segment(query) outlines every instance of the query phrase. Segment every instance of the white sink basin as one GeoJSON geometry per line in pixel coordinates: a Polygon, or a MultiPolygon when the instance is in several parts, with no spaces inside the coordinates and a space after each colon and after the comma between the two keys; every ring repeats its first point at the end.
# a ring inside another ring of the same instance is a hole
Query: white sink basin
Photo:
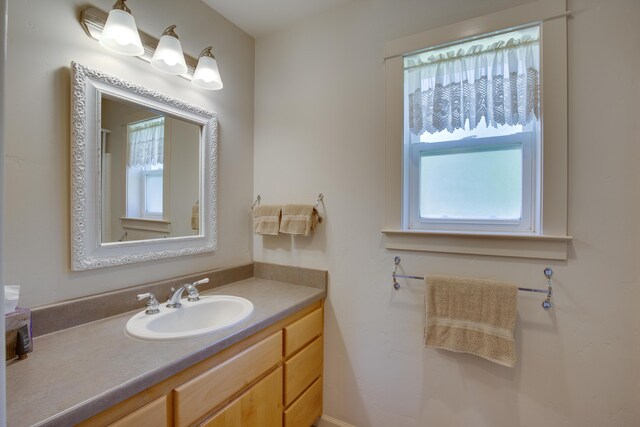
{"type": "Polygon", "coordinates": [[[160,305],[160,313],[149,315],[143,311],[133,316],[127,323],[125,329],[127,335],[138,339],[152,341],[164,341],[191,338],[206,335],[236,324],[250,315],[253,310],[253,304],[247,299],[235,296],[215,295],[211,296],[201,296],[198,302],[189,302],[185,299],[181,300],[182,306],[178,308],[167,308],[165,303],[160,305]]]}

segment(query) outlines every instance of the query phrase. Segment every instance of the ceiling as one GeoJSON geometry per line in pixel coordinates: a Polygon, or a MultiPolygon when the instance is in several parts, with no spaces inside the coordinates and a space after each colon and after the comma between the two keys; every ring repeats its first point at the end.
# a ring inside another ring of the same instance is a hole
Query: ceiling
{"type": "Polygon", "coordinates": [[[350,0],[202,0],[207,4],[254,38],[258,38],[280,30],[311,16],[318,14],[350,0]]]}

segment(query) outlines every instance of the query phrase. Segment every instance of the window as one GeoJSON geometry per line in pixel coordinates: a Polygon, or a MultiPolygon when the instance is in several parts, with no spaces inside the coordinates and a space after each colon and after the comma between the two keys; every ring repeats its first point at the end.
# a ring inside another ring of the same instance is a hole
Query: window
{"type": "Polygon", "coordinates": [[[163,173],[162,169],[154,169],[143,172],[144,188],[144,212],[143,217],[148,218],[162,218],[163,212],[163,173]]]}
{"type": "Polygon", "coordinates": [[[163,181],[164,143],[165,121],[163,116],[128,124],[128,133],[127,190],[126,216],[130,218],[163,219],[163,181]]]}
{"type": "Polygon", "coordinates": [[[539,214],[537,197],[539,169],[538,153],[539,101],[539,25],[496,34],[404,56],[404,78],[405,168],[408,172],[404,186],[405,203],[409,208],[405,218],[409,229],[536,233],[539,214]]]}
{"type": "Polygon", "coordinates": [[[566,0],[538,0],[493,13],[387,42],[385,48],[385,203],[384,245],[388,249],[567,260],[569,237],[567,233],[567,89],[566,0]]]}

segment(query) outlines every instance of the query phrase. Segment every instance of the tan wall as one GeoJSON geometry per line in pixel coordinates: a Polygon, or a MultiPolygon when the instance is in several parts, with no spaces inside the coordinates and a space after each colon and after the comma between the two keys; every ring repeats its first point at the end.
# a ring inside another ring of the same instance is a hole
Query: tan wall
{"type": "Polygon", "coordinates": [[[542,271],[548,263],[555,269],[555,309],[543,312],[539,295],[520,294],[517,334],[518,365],[513,371],[470,356],[422,348],[423,284],[413,280],[396,293],[389,282],[395,253],[384,250],[380,231],[384,222],[384,42],[524,2],[514,1],[380,1],[354,2],[256,42],[255,193],[263,195],[263,203],[313,202],[318,191],[325,194],[326,220],[313,238],[254,237],[254,259],[330,270],[330,296],[326,307],[325,414],[358,426],[471,426],[475,427],[552,426],[633,426],[638,424],[639,297],[638,195],[640,59],[640,2],[633,0],[570,0],[567,7],[575,13],[569,21],[569,234],[575,236],[567,262],[402,252],[405,272],[466,275],[510,280],[529,287],[545,286],[542,271]]]}
{"type": "MultiPolygon", "coordinates": [[[[33,306],[213,268],[246,262],[252,259],[252,243],[246,214],[252,199],[253,175],[250,165],[253,159],[254,55],[254,40],[199,0],[137,0],[130,5],[140,29],[158,37],[169,24],[176,24],[185,52],[195,56],[206,46],[213,44],[225,86],[222,91],[213,92],[196,89],[186,80],[154,71],[149,64],[138,59],[111,54],[85,34],[78,21],[79,12],[88,2],[78,0],[10,0],[9,5],[9,21],[6,104],[7,114],[5,170],[4,275],[6,284],[22,284],[21,305],[33,306]],[[76,273],[70,271],[69,189],[70,105],[70,61],[75,61],[218,113],[219,125],[218,190],[218,252],[210,254],[76,273]]],[[[106,11],[112,7],[114,0],[96,0],[91,4],[106,11]]]]}
{"type": "Polygon", "coordinates": [[[182,236],[197,235],[197,231],[192,230],[191,225],[192,208],[199,199],[199,130],[197,126],[174,118],[169,118],[172,122],[171,133],[171,149],[170,208],[171,236],[182,236]]]}

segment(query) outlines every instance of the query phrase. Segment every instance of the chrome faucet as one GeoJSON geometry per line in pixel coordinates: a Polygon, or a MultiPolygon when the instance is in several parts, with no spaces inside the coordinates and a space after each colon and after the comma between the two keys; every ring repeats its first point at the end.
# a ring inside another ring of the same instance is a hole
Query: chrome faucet
{"type": "Polygon", "coordinates": [[[146,303],[146,307],[145,313],[149,315],[151,314],[155,314],[159,313],[159,303],[153,294],[154,293],[148,293],[140,294],[136,296],[136,300],[140,301],[148,298],[148,302],[146,303]]]}
{"type": "Polygon", "coordinates": [[[205,278],[190,284],[185,284],[181,286],[176,290],[172,287],[167,301],[166,307],[171,308],[179,308],[182,304],[179,302],[185,289],[188,293],[188,302],[194,302],[199,300],[199,294],[196,286],[209,282],[209,278],[205,278]]]}

